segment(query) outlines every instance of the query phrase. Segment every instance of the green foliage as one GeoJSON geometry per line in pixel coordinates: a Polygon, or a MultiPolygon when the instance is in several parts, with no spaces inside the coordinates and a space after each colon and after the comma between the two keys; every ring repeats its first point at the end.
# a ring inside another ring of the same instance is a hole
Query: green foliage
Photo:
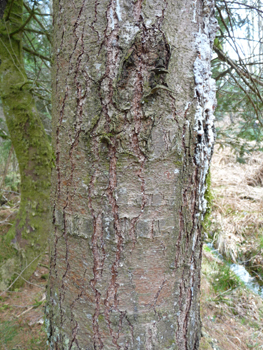
{"type": "Polygon", "coordinates": [[[228,265],[221,265],[219,270],[213,275],[212,285],[216,293],[224,292],[228,290],[232,290],[242,285],[242,283],[238,277],[233,272],[228,265]]]}
{"type": "Polygon", "coordinates": [[[47,280],[49,276],[49,274],[43,274],[42,276],[41,274],[41,279],[47,280]]]}
{"type": "Polygon", "coordinates": [[[231,146],[235,151],[237,159],[241,163],[245,163],[245,154],[255,150],[262,150],[258,143],[263,141],[263,116],[262,112],[263,108],[263,83],[261,71],[262,69],[262,53],[262,43],[259,43],[258,35],[255,29],[255,23],[261,21],[262,11],[260,2],[248,7],[246,2],[240,2],[235,7],[231,1],[218,0],[216,3],[216,15],[220,28],[214,43],[214,49],[217,57],[212,60],[212,71],[217,83],[217,97],[218,105],[215,114],[217,121],[225,120],[217,128],[217,139],[221,146],[226,145],[231,146]],[[229,119],[229,126],[224,122],[229,119]]]}
{"type": "Polygon", "coordinates": [[[11,171],[5,178],[5,189],[17,192],[19,191],[20,181],[20,176],[18,172],[11,171]]]}
{"type": "Polygon", "coordinates": [[[17,325],[14,324],[10,321],[4,321],[4,322],[0,324],[0,328],[1,340],[0,344],[4,344],[4,348],[6,348],[5,344],[6,345],[8,345],[8,343],[12,341],[15,336],[16,336],[18,332],[17,325]]]}
{"type": "Polygon", "coordinates": [[[33,308],[37,308],[43,304],[43,301],[39,301],[36,299],[35,298],[35,303],[33,304],[33,308]]]}
{"type": "MultiPolygon", "coordinates": [[[[36,109],[35,101],[32,97],[40,86],[40,82],[36,80],[42,76],[42,65],[49,71],[50,63],[44,63],[47,57],[39,56],[39,52],[35,51],[35,44],[39,43],[40,38],[36,38],[36,30],[41,29],[43,36],[47,36],[43,27],[44,20],[40,12],[44,1],[24,2],[20,0],[13,3],[9,2],[10,12],[6,11],[3,19],[0,23],[1,39],[4,45],[0,45],[0,54],[1,58],[0,73],[1,77],[0,92],[5,116],[13,146],[18,160],[21,177],[21,200],[19,210],[16,217],[16,222],[5,235],[4,243],[8,246],[17,233],[26,243],[21,250],[19,239],[12,244],[16,247],[16,253],[1,266],[0,282],[3,289],[8,285],[7,279],[12,280],[17,273],[24,269],[23,278],[27,279],[34,270],[42,253],[45,249],[49,232],[46,227],[49,210],[50,178],[51,166],[51,147],[36,109]],[[30,44],[31,46],[33,65],[25,63],[22,56],[22,47],[28,52],[30,44]],[[23,29],[24,39],[28,38],[28,42],[23,42],[21,28],[23,29]],[[7,31],[13,33],[17,30],[16,35],[7,35],[7,31]],[[41,61],[38,67],[38,57],[41,61]],[[25,66],[30,68],[25,72],[25,66]],[[27,22],[28,17],[32,20],[27,22]],[[29,39],[32,34],[32,40],[29,39]]],[[[5,185],[9,186],[10,190],[18,189],[18,177],[8,173],[5,179],[5,185]]],[[[19,278],[13,288],[18,287],[24,282],[19,278]]],[[[39,97],[44,98],[38,89],[39,97]]]]}
{"type": "Polygon", "coordinates": [[[4,167],[5,162],[7,161],[11,146],[11,140],[9,139],[5,140],[1,140],[0,147],[0,168],[3,169],[4,167]]]}
{"type": "Polygon", "coordinates": [[[50,72],[51,66],[50,62],[51,60],[51,49],[52,27],[52,17],[50,14],[50,0],[43,0],[41,1],[29,1],[25,7],[24,16],[25,20],[30,14],[34,13],[34,15],[25,28],[23,34],[23,44],[24,50],[23,52],[25,68],[31,91],[35,99],[37,108],[46,131],[50,136],[51,130],[51,76],[50,72]]]}

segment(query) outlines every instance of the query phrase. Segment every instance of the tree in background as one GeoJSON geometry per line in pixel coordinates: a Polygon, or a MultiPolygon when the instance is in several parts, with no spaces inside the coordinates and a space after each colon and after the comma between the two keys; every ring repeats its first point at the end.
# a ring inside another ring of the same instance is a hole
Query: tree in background
{"type": "Polygon", "coordinates": [[[54,20],[53,131],[53,141],[56,154],[56,170],[53,181],[53,236],[47,317],[51,349],[159,349],[198,350],[200,335],[199,296],[202,239],[201,224],[206,205],[204,197],[205,183],[214,142],[213,113],[215,106],[215,88],[210,71],[211,50],[217,25],[213,17],[213,2],[181,0],[113,1],[76,1],[55,0],[54,5],[54,20]]]}
{"type": "Polygon", "coordinates": [[[45,250],[49,233],[47,223],[49,219],[50,198],[50,178],[52,153],[50,145],[38,112],[32,93],[32,82],[27,78],[22,55],[22,32],[28,22],[35,15],[33,10],[25,20],[23,13],[23,0],[8,0],[4,9],[3,3],[0,9],[1,14],[0,29],[0,95],[11,141],[17,157],[21,179],[20,191],[21,195],[20,207],[15,222],[5,238],[1,243],[1,249],[0,286],[2,290],[8,286],[9,282],[15,280],[21,274],[21,278],[16,281],[18,286],[32,274],[38,263],[40,256],[45,250]],[[10,252],[10,243],[13,248],[10,252]]]}
{"type": "Polygon", "coordinates": [[[214,43],[214,51],[216,56],[213,60],[213,76],[217,82],[217,90],[218,108],[216,114],[217,119],[221,120],[229,115],[231,119],[231,125],[222,129],[218,128],[218,138],[217,142],[221,144],[229,144],[236,150],[237,156],[237,160],[244,162],[244,154],[254,149],[260,149],[259,142],[263,140],[262,128],[263,124],[262,112],[263,108],[263,85],[262,66],[263,62],[262,55],[263,51],[262,42],[262,23],[263,9],[260,1],[238,1],[218,0],[216,3],[216,13],[220,28],[214,43]],[[257,141],[252,144],[246,141],[257,141]]]}

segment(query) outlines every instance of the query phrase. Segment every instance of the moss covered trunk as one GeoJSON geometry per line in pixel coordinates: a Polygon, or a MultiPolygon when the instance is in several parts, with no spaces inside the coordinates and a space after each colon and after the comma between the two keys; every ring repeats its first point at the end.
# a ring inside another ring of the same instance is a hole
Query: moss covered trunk
{"type": "Polygon", "coordinates": [[[144,350],[157,349],[198,350],[200,335],[199,298],[201,255],[201,222],[206,209],[205,182],[213,147],[213,113],[215,106],[215,86],[210,73],[211,47],[216,29],[212,1],[164,0],[104,0],[76,1],[56,0],[54,4],[55,23],[53,86],[53,108],[54,112],[53,137],[56,154],[56,169],[53,180],[54,184],[53,239],[47,323],[51,349],[137,349],[144,350]]]}
{"type": "Polygon", "coordinates": [[[20,207],[15,222],[5,238],[1,241],[0,290],[5,289],[11,281],[15,279],[21,271],[25,270],[22,275],[17,281],[16,286],[21,285],[32,273],[36,267],[39,258],[46,248],[49,231],[48,226],[49,210],[51,160],[51,147],[47,138],[30,90],[31,86],[27,78],[24,67],[22,53],[22,33],[17,30],[23,25],[23,0],[10,1],[7,4],[3,16],[0,20],[0,95],[8,128],[13,146],[18,160],[21,179],[21,194],[20,207]],[[7,249],[9,253],[5,254],[5,245],[12,245],[13,250],[7,249]]]}

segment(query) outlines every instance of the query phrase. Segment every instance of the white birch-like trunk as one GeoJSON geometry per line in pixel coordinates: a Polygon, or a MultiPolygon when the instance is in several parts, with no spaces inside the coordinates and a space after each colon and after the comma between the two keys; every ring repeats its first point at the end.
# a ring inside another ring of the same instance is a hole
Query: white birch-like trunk
{"type": "Polygon", "coordinates": [[[205,182],[213,147],[213,113],[215,106],[215,86],[210,73],[211,48],[217,26],[213,16],[213,1],[189,0],[100,0],[54,0],[55,43],[53,76],[54,144],[56,152],[56,167],[53,178],[54,185],[53,240],[51,255],[51,272],[47,310],[47,324],[51,349],[124,349],[157,350],[168,349],[189,350],[198,349],[200,336],[199,298],[201,255],[201,220],[206,209],[205,182]]]}

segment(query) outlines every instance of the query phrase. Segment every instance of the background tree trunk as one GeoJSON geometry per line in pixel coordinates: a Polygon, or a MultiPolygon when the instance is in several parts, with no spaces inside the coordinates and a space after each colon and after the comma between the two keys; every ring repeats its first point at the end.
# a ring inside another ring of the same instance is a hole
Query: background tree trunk
{"type": "Polygon", "coordinates": [[[47,320],[51,349],[170,349],[187,350],[198,349],[200,333],[199,298],[201,253],[201,220],[206,209],[205,182],[213,147],[213,111],[215,107],[215,86],[210,77],[211,48],[216,28],[212,1],[166,0],[145,0],[62,1],[55,0],[54,5],[55,42],[54,53],[55,62],[53,79],[54,145],[56,152],[56,171],[54,175],[54,209],[53,213],[54,235],[51,257],[51,271],[47,320]]]}
{"type": "MultiPolygon", "coordinates": [[[[18,30],[23,26],[23,0],[9,0],[6,5],[4,17],[0,19],[0,96],[2,100],[5,117],[13,146],[18,160],[21,179],[20,190],[21,194],[20,207],[14,225],[8,233],[1,245],[0,290],[4,290],[13,279],[24,270],[22,277],[27,279],[35,269],[41,256],[45,250],[49,233],[47,225],[49,220],[51,159],[52,155],[51,148],[36,108],[34,100],[30,90],[31,84],[27,79],[23,63],[22,50],[22,32],[18,30]],[[6,256],[4,251],[6,245],[14,245],[14,250],[6,256]]],[[[25,281],[21,278],[17,281],[16,286],[22,285],[25,281]]]]}

